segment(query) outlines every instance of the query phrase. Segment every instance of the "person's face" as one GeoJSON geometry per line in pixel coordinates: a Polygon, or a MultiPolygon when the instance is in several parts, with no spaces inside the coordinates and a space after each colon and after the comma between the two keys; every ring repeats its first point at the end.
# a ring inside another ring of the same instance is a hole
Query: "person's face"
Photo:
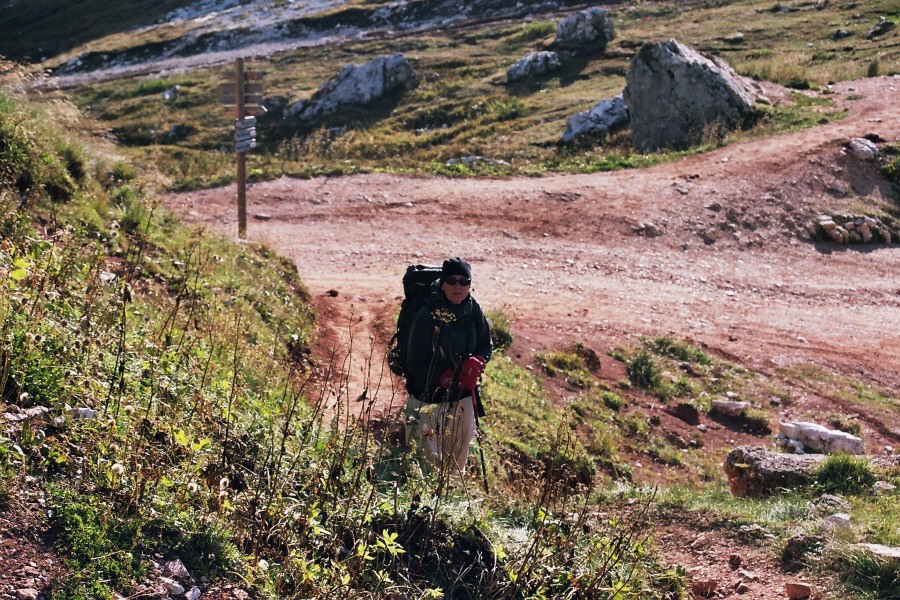
{"type": "Polygon", "coordinates": [[[456,305],[461,303],[468,296],[470,289],[471,279],[458,275],[454,275],[446,278],[442,284],[442,288],[446,296],[450,303],[456,305]]]}

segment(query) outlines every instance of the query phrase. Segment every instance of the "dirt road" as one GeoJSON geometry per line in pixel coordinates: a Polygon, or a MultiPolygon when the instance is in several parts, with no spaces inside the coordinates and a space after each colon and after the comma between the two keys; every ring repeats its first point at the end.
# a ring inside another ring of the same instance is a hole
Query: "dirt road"
{"type": "MultiPolygon", "coordinates": [[[[474,294],[487,309],[500,309],[512,319],[513,329],[536,349],[580,340],[600,349],[627,343],[642,335],[672,335],[689,338],[756,368],[812,361],[894,390],[900,390],[900,245],[847,248],[810,243],[804,229],[822,206],[846,210],[889,201],[890,191],[875,179],[876,168],[843,155],[842,144],[853,137],[874,133],[891,143],[900,139],[900,104],[884,100],[898,93],[900,78],[880,78],[837,85],[831,98],[848,109],[847,118],[811,129],[737,144],[647,169],[585,175],[555,175],[542,178],[482,179],[421,178],[383,174],[303,180],[283,179],[253,185],[249,191],[250,239],[268,244],[296,261],[302,277],[316,298],[333,289],[338,295],[327,300],[344,317],[352,311],[368,320],[393,309],[405,265],[416,262],[437,262],[450,255],[464,255],[474,264],[474,294]]],[[[168,203],[189,221],[232,236],[237,231],[234,186],[172,196],[168,203]]]]}

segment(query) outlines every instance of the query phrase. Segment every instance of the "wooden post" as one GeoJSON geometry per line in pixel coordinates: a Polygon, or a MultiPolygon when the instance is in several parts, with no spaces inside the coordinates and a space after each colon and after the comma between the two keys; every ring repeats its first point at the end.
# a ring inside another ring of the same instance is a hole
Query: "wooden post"
{"type": "MultiPolygon", "coordinates": [[[[236,152],[237,184],[238,234],[240,239],[246,239],[247,227],[246,182],[246,165],[244,152],[236,152]]],[[[237,58],[235,62],[235,96],[237,120],[243,119],[245,110],[244,81],[244,58],[237,58]]]]}

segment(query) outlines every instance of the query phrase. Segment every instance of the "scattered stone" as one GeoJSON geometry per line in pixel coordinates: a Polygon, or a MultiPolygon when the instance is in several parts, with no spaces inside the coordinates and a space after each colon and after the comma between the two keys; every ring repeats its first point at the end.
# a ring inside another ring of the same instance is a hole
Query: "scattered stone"
{"type": "Polygon", "coordinates": [[[717,400],[712,400],[711,407],[712,411],[728,416],[735,417],[741,416],[751,403],[743,401],[725,400],[715,399],[717,400]]]}
{"type": "Polygon", "coordinates": [[[166,576],[183,581],[190,581],[193,579],[187,568],[180,559],[174,559],[165,563],[163,571],[166,576]]]}
{"type": "Polygon", "coordinates": [[[735,45],[744,43],[745,39],[744,33],[740,32],[735,32],[737,33],[730,34],[724,37],[723,40],[726,43],[735,45]]]}
{"type": "Polygon", "coordinates": [[[864,138],[853,138],[846,144],[850,155],[859,160],[869,161],[873,161],[877,159],[879,155],[878,147],[872,142],[864,138]]]}
{"type": "Polygon", "coordinates": [[[76,408],[69,411],[69,415],[74,419],[79,420],[92,420],[96,419],[98,414],[96,410],[90,408],[84,407],[79,407],[81,408],[76,408]]]}
{"type": "Polygon", "coordinates": [[[855,546],[879,559],[887,560],[888,562],[900,565],[900,547],[896,547],[870,543],[860,543],[855,546]]]}
{"type": "Polygon", "coordinates": [[[820,531],[833,533],[834,532],[845,531],[851,529],[851,518],[849,514],[843,513],[836,513],[825,518],[819,525],[820,531]]]}
{"type": "Polygon", "coordinates": [[[550,51],[542,51],[538,52],[532,52],[522,58],[507,69],[507,82],[513,82],[535,77],[549,73],[559,69],[561,65],[558,54],[550,51]]]}
{"type": "Polygon", "coordinates": [[[833,430],[815,423],[805,422],[780,422],[779,427],[779,433],[785,437],[802,442],[804,446],[818,452],[831,454],[842,452],[853,454],[861,454],[864,448],[862,439],[849,433],[838,430],[833,430]]]}
{"type": "Polygon", "coordinates": [[[615,36],[613,19],[606,8],[593,7],[575,13],[563,19],[557,24],[555,40],[553,44],[555,48],[570,50],[602,51],[615,36]]]}
{"type": "Polygon", "coordinates": [[[881,17],[879,23],[871,30],[866,33],[865,38],[869,40],[873,39],[886,33],[893,30],[896,26],[894,22],[886,19],[885,17],[881,17]]]}
{"type": "Polygon", "coordinates": [[[812,592],[810,586],[802,583],[789,582],[785,584],[785,592],[790,600],[802,600],[809,597],[812,592]]]}
{"type": "Polygon", "coordinates": [[[346,106],[365,106],[397,91],[407,91],[418,86],[418,76],[406,57],[401,54],[387,56],[379,56],[361,65],[347,64],[340,73],[322,85],[320,89],[308,100],[302,100],[287,107],[284,112],[285,118],[295,117],[301,120],[314,120],[334,113],[346,106]]]}
{"type": "Polygon", "coordinates": [[[643,222],[638,224],[638,226],[634,228],[635,233],[642,236],[650,238],[654,238],[658,237],[662,234],[658,228],[654,223],[650,222],[643,222]]]}
{"type": "Polygon", "coordinates": [[[751,591],[751,589],[745,582],[741,581],[735,587],[735,591],[739,594],[745,594],[751,591]]]}
{"type": "Polygon", "coordinates": [[[267,221],[271,220],[271,215],[264,213],[258,213],[254,214],[254,219],[260,221],[267,221]]]}
{"type": "Polygon", "coordinates": [[[48,415],[50,411],[48,407],[38,406],[32,407],[24,410],[15,405],[9,405],[6,412],[2,414],[6,420],[16,422],[28,420],[37,420],[42,419],[48,415]]]}
{"type": "Polygon", "coordinates": [[[186,591],[182,585],[170,578],[165,577],[161,577],[159,580],[160,583],[167,592],[171,595],[181,595],[186,591]]]}
{"type": "Polygon", "coordinates": [[[717,581],[713,580],[701,580],[692,582],[691,589],[695,597],[708,598],[713,596],[717,588],[717,581]]]}
{"type": "Polygon", "coordinates": [[[837,182],[830,182],[824,186],[827,192],[836,197],[842,198],[847,196],[849,189],[843,183],[837,182]]]}
{"type": "Polygon", "coordinates": [[[626,87],[623,93],[624,101],[630,112],[632,137],[635,148],[642,152],[664,148],[683,149],[700,142],[714,130],[723,134],[752,122],[758,114],[755,103],[764,99],[760,87],[751,80],[738,76],[728,64],[717,57],[709,58],[671,38],[661,43],[647,43],[638,51],[626,75],[626,87]]]}
{"type": "Polygon", "coordinates": [[[838,29],[831,36],[833,40],[838,40],[843,39],[852,35],[852,33],[845,29],[838,29]]]}
{"type": "Polygon", "coordinates": [[[197,600],[201,595],[201,591],[198,586],[194,586],[185,594],[186,600],[197,600]]]}
{"type": "Polygon", "coordinates": [[[23,588],[16,591],[16,596],[17,600],[38,600],[40,594],[39,594],[38,590],[31,588],[23,588]]]}
{"type": "Polygon", "coordinates": [[[630,120],[628,108],[625,104],[622,93],[613,98],[601,100],[591,109],[574,115],[568,119],[565,130],[559,142],[568,145],[583,137],[591,137],[602,138],[627,126],[630,120]]]}
{"type": "Polygon", "coordinates": [[[829,494],[824,494],[818,498],[807,503],[807,508],[811,516],[818,516],[824,513],[833,513],[836,511],[845,511],[850,510],[852,504],[836,496],[829,494]]]}
{"type": "Polygon", "coordinates": [[[875,491],[881,493],[887,493],[892,492],[896,490],[896,486],[888,482],[884,481],[877,481],[873,486],[875,491]]]}

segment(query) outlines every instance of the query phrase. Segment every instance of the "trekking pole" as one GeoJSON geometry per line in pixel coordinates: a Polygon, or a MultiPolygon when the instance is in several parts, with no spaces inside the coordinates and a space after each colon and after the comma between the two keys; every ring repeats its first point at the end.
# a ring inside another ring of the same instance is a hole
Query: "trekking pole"
{"type": "Polygon", "coordinates": [[[486,494],[490,494],[483,444],[483,433],[480,428],[480,423],[478,411],[478,405],[476,387],[478,386],[474,386],[471,390],[473,409],[476,426],[476,436],[478,439],[478,446],[484,490],[486,494]]]}

